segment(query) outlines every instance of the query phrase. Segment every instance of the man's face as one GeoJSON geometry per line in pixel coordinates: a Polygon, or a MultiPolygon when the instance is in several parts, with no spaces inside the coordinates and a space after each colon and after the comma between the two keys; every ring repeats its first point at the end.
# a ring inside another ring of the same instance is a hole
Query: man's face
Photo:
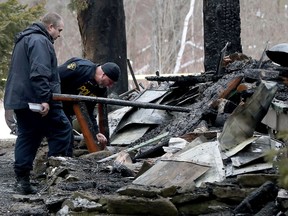
{"type": "Polygon", "coordinates": [[[58,24],[58,26],[53,26],[55,25],[50,24],[47,30],[48,30],[48,32],[52,37],[54,40],[55,41],[59,36],[60,38],[60,33],[63,31],[64,25],[63,21],[60,21],[58,24]]]}
{"type": "Polygon", "coordinates": [[[114,85],[114,81],[109,78],[104,72],[100,66],[102,74],[100,80],[98,81],[98,85],[101,87],[105,87],[110,88],[114,85]]]}

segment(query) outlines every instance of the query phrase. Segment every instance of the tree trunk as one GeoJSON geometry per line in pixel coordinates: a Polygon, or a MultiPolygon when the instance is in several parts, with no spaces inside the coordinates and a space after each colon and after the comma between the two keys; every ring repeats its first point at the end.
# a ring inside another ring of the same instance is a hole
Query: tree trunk
{"type": "Polygon", "coordinates": [[[109,92],[113,91],[119,94],[128,91],[127,59],[126,41],[125,22],[125,18],[123,0],[107,0],[103,1],[99,0],[87,0],[88,6],[85,10],[79,11],[77,15],[78,23],[83,45],[83,57],[89,59],[94,62],[102,64],[109,61],[117,63],[121,69],[121,75],[118,82],[109,92]]]}
{"type": "Polygon", "coordinates": [[[237,52],[242,53],[241,39],[240,36],[241,31],[240,12],[240,5],[239,0],[204,0],[203,3],[204,25],[204,63],[205,71],[216,71],[220,56],[220,52],[228,42],[232,43],[227,47],[226,53],[229,54],[237,52]]]}
{"type": "MultiPolygon", "coordinates": [[[[127,56],[126,41],[125,18],[123,0],[104,0],[106,1],[98,0],[87,0],[88,6],[86,9],[78,12],[77,17],[83,48],[83,57],[88,59],[96,63],[102,64],[108,62],[114,62],[119,65],[121,71],[121,75],[116,85],[114,85],[112,89],[108,89],[108,94],[112,92],[119,94],[128,91],[127,56]]],[[[101,109],[99,112],[99,120],[100,118],[99,126],[100,132],[104,134],[108,139],[109,135],[107,105],[104,104],[100,105],[101,109]]]]}

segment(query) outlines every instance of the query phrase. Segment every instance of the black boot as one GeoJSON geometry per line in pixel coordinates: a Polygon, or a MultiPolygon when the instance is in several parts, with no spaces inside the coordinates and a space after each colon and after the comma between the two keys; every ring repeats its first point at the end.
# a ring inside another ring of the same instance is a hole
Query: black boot
{"type": "Polygon", "coordinates": [[[16,186],[17,192],[18,190],[21,194],[25,195],[32,194],[36,194],[37,192],[37,190],[31,186],[30,180],[29,176],[25,176],[21,177],[16,177],[17,183],[16,181],[16,186]]]}

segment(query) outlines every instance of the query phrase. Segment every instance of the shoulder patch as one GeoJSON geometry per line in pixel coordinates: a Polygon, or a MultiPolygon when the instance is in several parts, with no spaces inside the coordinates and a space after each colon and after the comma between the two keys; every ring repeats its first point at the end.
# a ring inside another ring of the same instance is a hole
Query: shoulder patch
{"type": "Polygon", "coordinates": [[[77,65],[75,64],[77,63],[73,62],[67,65],[67,69],[74,70],[75,70],[77,65]]]}

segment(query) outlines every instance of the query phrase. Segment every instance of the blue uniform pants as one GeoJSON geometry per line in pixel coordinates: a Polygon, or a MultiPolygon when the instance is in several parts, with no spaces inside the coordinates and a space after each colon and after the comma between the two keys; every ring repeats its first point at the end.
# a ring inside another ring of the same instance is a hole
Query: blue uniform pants
{"type": "Polygon", "coordinates": [[[14,169],[16,176],[25,176],[30,174],[30,172],[33,168],[33,162],[36,156],[37,151],[41,143],[43,138],[46,137],[47,139],[49,149],[48,153],[48,157],[53,156],[67,156],[67,152],[70,142],[72,130],[72,126],[64,113],[62,109],[55,109],[51,108],[48,113],[47,116],[43,117],[38,113],[27,109],[14,110],[16,115],[18,130],[18,135],[16,140],[15,151],[15,156],[14,169]]]}

